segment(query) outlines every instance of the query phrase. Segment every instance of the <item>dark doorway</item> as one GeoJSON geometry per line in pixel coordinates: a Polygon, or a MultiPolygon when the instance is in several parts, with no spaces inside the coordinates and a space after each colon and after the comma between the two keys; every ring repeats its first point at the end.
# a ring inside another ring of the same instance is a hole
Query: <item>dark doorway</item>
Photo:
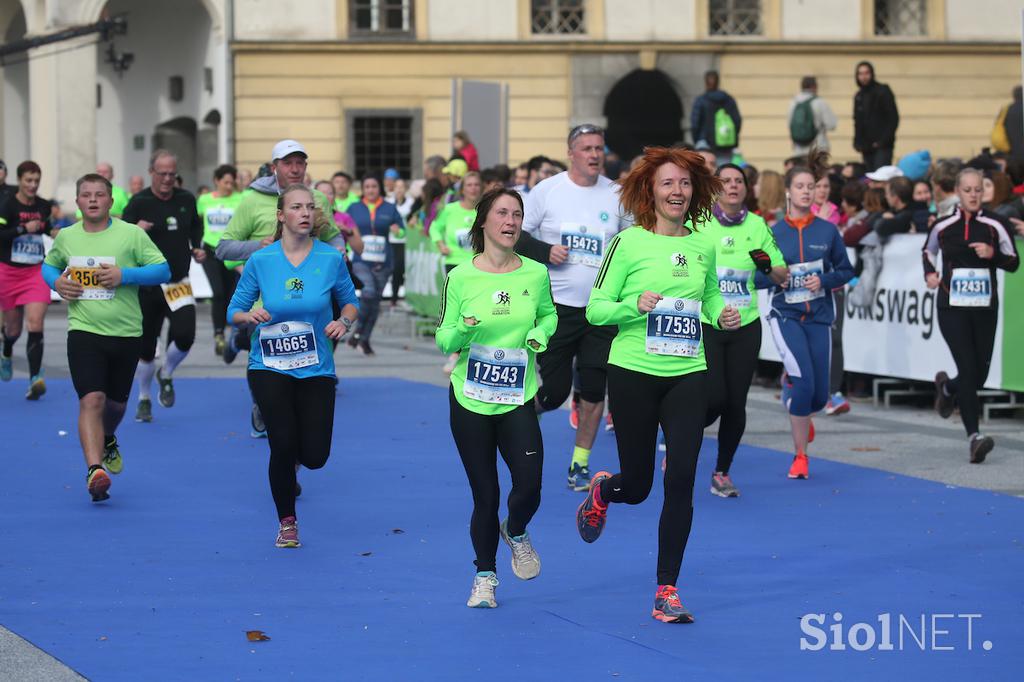
{"type": "Polygon", "coordinates": [[[606,142],[609,148],[616,153],[626,162],[641,153],[644,146],[671,146],[684,140],[681,124],[683,113],[682,103],[670,78],[663,71],[637,69],[626,75],[613,86],[605,99],[604,112],[607,122],[606,142]]]}
{"type": "Polygon", "coordinates": [[[197,125],[194,119],[186,117],[180,117],[162,123],[156,126],[152,139],[152,150],[165,149],[175,154],[178,160],[178,173],[182,176],[185,188],[195,192],[198,179],[197,170],[197,125]]]}

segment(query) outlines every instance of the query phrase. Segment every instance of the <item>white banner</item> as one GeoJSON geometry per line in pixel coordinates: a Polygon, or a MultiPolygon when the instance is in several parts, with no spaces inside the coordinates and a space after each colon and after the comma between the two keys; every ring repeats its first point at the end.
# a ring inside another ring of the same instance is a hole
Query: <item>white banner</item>
{"type": "MultiPolygon", "coordinates": [[[[883,265],[871,306],[856,309],[847,301],[843,333],[844,370],[867,374],[932,382],[937,371],[944,370],[951,376],[956,376],[956,367],[939,329],[936,300],[937,292],[925,286],[921,254],[926,235],[894,235],[883,249],[883,265]]],[[[761,359],[780,361],[765,318],[769,307],[767,290],[759,290],[759,303],[763,323],[761,359]]],[[[998,388],[1002,374],[1002,314],[1000,320],[987,387],[998,388]]],[[[998,287],[1001,304],[1003,292],[1003,270],[998,272],[998,287]]],[[[851,263],[856,258],[850,249],[851,263]]]]}

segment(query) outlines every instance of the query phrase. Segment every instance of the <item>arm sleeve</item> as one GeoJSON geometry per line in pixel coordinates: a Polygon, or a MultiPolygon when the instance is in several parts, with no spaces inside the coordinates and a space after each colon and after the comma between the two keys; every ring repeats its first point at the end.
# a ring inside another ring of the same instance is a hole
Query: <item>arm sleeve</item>
{"type": "Polygon", "coordinates": [[[849,260],[842,238],[837,229],[833,227],[834,232],[831,244],[830,258],[833,269],[829,272],[824,272],[821,278],[821,283],[826,292],[842,287],[854,277],[854,269],[849,260]]]}
{"type": "Polygon", "coordinates": [[[730,96],[728,106],[729,112],[734,121],[738,139],[738,137],[741,131],[742,123],[742,117],[735,99],[730,96]]]}
{"type": "Polygon", "coordinates": [[[717,272],[717,254],[713,247],[710,251],[709,262],[705,279],[705,288],[702,300],[702,311],[706,311],[707,317],[716,329],[721,329],[719,318],[725,307],[725,303],[720,290],[717,272]]]}
{"type": "Polygon", "coordinates": [[[317,198],[318,205],[326,219],[328,224],[319,234],[319,239],[324,242],[330,244],[333,239],[337,237],[341,233],[334,218],[334,211],[325,195],[321,194],[317,198]]]}
{"type": "Polygon", "coordinates": [[[516,252],[533,260],[545,264],[550,264],[550,250],[552,245],[536,238],[524,230],[522,230],[520,238],[515,247],[516,252]]]}
{"type": "Polygon", "coordinates": [[[439,349],[446,354],[460,351],[466,346],[473,333],[473,327],[466,325],[461,313],[461,285],[457,280],[453,283],[450,272],[444,283],[441,299],[441,308],[438,325],[435,335],[435,340],[439,349]]]}
{"type": "Polygon", "coordinates": [[[586,318],[591,324],[600,325],[621,324],[643,316],[636,307],[639,296],[631,296],[626,300],[620,300],[621,292],[628,273],[627,257],[621,254],[621,238],[616,236],[609,247],[597,277],[586,308],[586,318]]]}
{"type": "MultiPolygon", "coordinates": [[[[527,333],[526,341],[536,341],[540,347],[536,352],[540,353],[546,351],[548,342],[556,330],[558,321],[556,309],[553,302],[551,291],[550,278],[545,271],[544,276],[543,295],[538,305],[536,326],[527,333]]],[[[528,350],[533,351],[533,347],[527,346],[528,350]]]]}
{"type": "Polygon", "coordinates": [[[895,234],[909,233],[912,220],[912,212],[904,210],[892,218],[882,219],[876,225],[875,230],[879,237],[885,238],[895,234]]]}
{"type": "Polygon", "coordinates": [[[137,267],[122,268],[122,286],[139,285],[146,285],[151,286],[161,284],[169,281],[171,276],[169,265],[165,262],[154,263],[137,267]]]}
{"type": "Polygon", "coordinates": [[[439,242],[443,243],[445,240],[446,207],[440,209],[434,218],[430,225],[429,232],[430,241],[435,244],[439,242]]]}
{"type": "Polygon", "coordinates": [[[2,208],[0,208],[0,242],[12,242],[21,230],[16,217],[9,215],[9,202],[5,202],[2,208]]]}
{"type": "Polygon", "coordinates": [[[192,249],[202,249],[205,226],[203,218],[199,215],[198,208],[193,200],[192,223],[192,229],[190,235],[192,249]]]}
{"type": "Polygon", "coordinates": [[[221,261],[232,260],[237,260],[242,261],[247,260],[254,253],[263,247],[259,241],[239,241],[222,238],[217,247],[215,253],[216,257],[221,261]]]}
{"type": "Polygon", "coordinates": [[[359,307],[359,301],[349,272],[343,257],[339,257],[339,266],[333,289],[333,297],[335,302],[342,308],[350,304],[359,307]]]}
{"type": "Polygon", "coordinates": [[[44,280],[50,288],[55,290],[55,283],[62,273],[63,269],[59,268],[47,262],[44,262],[41,269],[41,274],[44,280]]]}
{"type": "Polygon", "coordinates": [[[766,223],[761,248],[771,257],[771,263],[773,267],[781,267],[786,266],[786,261],[777,243],[771,228],[769,228],[766,223]]]}
{"type": "Polygon", "coordinates": [[[138,211],[139,200],[136,197],[137,195],[130,198],[121,216],[123,221],[132,224],[136,224],[139,218],[138,211]]]}
{"type": "Polygon", "coordinates": [[[249,260],[244,265],[243,272],[228,306],[227,319],[230,324],[235,312],[249,312],[259,297],[259,285],[257,279],[255,262],[249,260]]]}
{"type": "Polygon", "coordinates": [[[890,87],[886,86],[885,91],[885,104],[887,128],[886,132],[888,138],[894,138],[899,125],[899,114],[894,95],[890,87]]]}
{"type": "Polygon", "coordinates": [[[835,130],[838,124],[837,117],[827,102],[820,98],[817,101],[821,102],[822,118],[822,122],[825,130],[830,131],[835,130]]]}
{"type": "Polygon", "coordinates": [[[939,233],[937,226],[933,226],[929,233],[922,251],[923,268],[925,275],[931,274],[937,272],[937,258],[939,250],[939,233]]]}
{"type": "Polygon", "coordinates": [[[998,242],[995,246],[995,250],[992,261],[996,266],[1009,272],[1016,272],[1019,266],[1020,262],[1013,235],[1006,226],[1000,223],[1000,228],[996,230],[998,242]]]}

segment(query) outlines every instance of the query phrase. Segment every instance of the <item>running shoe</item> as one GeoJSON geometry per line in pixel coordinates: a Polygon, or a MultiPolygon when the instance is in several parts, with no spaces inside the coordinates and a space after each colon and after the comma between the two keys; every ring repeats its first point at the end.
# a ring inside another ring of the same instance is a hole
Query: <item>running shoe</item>
{"type": "Polygon", "coordinates": [[[214,337],[215,346],[214,350],[216,355],[223,356],[226,346],[226,340],[223,332],[219,333],[216,333],[214,337]]]}
{"type": "Polygon", "coordinates": [[[793,479],[809,479],[808,459],[807,454],[799,453],[795,455],[788,474],[788,478],[793,479]]]}
{"type": "Polygon", "coordinates": [[[360,343],[360,347],[364,356],[374,356],[375,353],[367,340],[363,339],[360,343]]]}
{"type": "Polygon", "coordinates": [[[994,442],[992,438],[978,433],[973,436],[970,441],[970,463],[974,463],[978,464],[983,463],[987,455],[994,447],[994,442]]]}
{"type": "Polygon", "coordinates": [[[475,575],[470,597],[467,602],[467,606],[471,608],[497,608],[498,605],[495,599],[495,588],[500,584],[494,572],[489,571],[487,572],[480,572],[475,575]]]}
{"type": "Polygon", "coordinates": [[[225,363],[229,365],[233,363],[239,352],[237,342],[237,338],[240,333],[238,327],[232,327],[232,331],[228,340],[220,354],[225,363]]]}
{"type": "Polygon", "coordinates": [[[174,406],[175,402],[175,393],[173,385],[173,379],[169,377],[165,379],[162,374],[162,367],[156,371],[156,376],[159,386],[159,392],[158,399],[160,404],[166,408],[170,408],[174,406]]]}
{"type": "Polygon", "coordinates": [[[89,472],[87,476],[87,488],[93,502],[97,502],[105,500],[109,498],[108,491],[111,485],[111,479],[105,470],[101,467],[97,467],[89,472]]]}
{"type": "Polygon", "coordinates": [[[259,405],[253,404],[251,414],[251,429],[250,434],[251,438],[266,438],[267,436],[266,426],[258,406],[259,405]]]}
{"type": "Polygon", "coordinates": [[[950,380],[948,375],[945,371],[941,371],[936,374],[934,383],[935,383],[936,394],[934,404],[935,409],[939,416],[946,420],[953,414],[955,402],[953,396],[947,395],[945,388],[950,380]]]}
{"type": "Polygon", "coordinates": [[[0,381],[7,382],[11,381],[13,374],[12,358],[0,356],[0,381]]]}
{"type": "Polygon", "coordinates": [[[148,423],[153,421],[151,400],[147,398],[139,400],[135,417],[135,422],[143,422],[148,423]]]}
{"type": "Polygon", "coordinates": [[[281,548],[297,548],[301,546],[298,536],[297,523],[295,516],[289,516],[280,520],[279,531],[276,540],[276,547],[281,548]]]}
{"type": "Polygon", "coordinates": [[[660,585],[657,590],[652,615],[656,620],[667,623],[694,623],[694,617],[681,602],[675,587],[671,585],[660,585]]]}
{"type": "Polygon", "coordinates": [[[577,492],[585,492],[589,490],[591,486],[591,478],[588,467],[575,463],[572,463],[568,473],[568,487],[577,492]]]}
{"type": "Polygon", "coordinates": [[[105,443],[102,463],[105,469],[110,473],[115,475],[121,473],[123,469],[123,460],[119,449],[117,439],[115,435],[110,441],[105,443]]]}
{"type": "Polygon", "coordinates": [[[592,543],[598,539],[605,525],[607,514],[607,503],[598,503],[597,496],[599,495],[600,485],[603,480],[610,478],[611,474],[605,471],[601,471],[593,476],[590,490],[585,500],[578,508],[576,518],[578,531],[584,542],[592,543]]]}
{"type": "Polygon", "coordinates": [[[614,431],[614,426],[612,414],[611,412],[607,412],[605,419],[605,431],[610,432],[614,431]]]}
{"type": "Polygon", "coordinates": [[[506,519],[500,524],[500,535],[512,551],[512,570],[515,576],[523,580],[529,580],[538,576],[541,569],[541,563],[538,555],[531,542],[528,532],[524,532],[521,536],[515,537],[508,535],[508,520],[506,519]]]}
{"type": "Polygon", "coordinates": [[[825,410],[827,415],[840,415],[849,412],[851,408],[849,403],[841,392],[837,392],[829,398],[825,410]]]}
{"type": "Polygon", "coordinates": [[[26,394],[26,399],[34,401],[37,400],[46,393],[46,385],[42,373],[41,373],[31,378],[29,388],[26,394]]]}
{"type": "Polygon", "coordinates": [[[739,497],[739,492],[732,482],[728,474],[720,472],[714,472],[712,478],[710,493],[724,498],[739,497]]]}
{"type": "Polygon", "coordinates": [[[569,418],[569,423],[572,429],[578,429],[579,421],[578,403],[576,400],[572,400],[571,404],[571,408],[569,418]]]}

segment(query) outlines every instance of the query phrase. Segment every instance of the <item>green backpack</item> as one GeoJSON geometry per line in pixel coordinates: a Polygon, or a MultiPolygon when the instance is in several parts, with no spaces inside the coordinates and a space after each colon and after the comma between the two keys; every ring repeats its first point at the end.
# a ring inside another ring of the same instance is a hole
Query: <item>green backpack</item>
{"type": "Polygon", "coordinates": [[[792,141],[799,145],[807,145],[813,142],[817,136],[817,131],[814,122],[814,115],[812,106],[812,102],[817,97],[812,97],[804,101],[800,102],[795,106],[790,122],[790,132],[792,141]]]}
{"type": "Polygon", "coordinates": [[[720,108],[716,110],[714,117],[714,142],[716,147],[721,148],[731,148],[736,146],[737,141],[736,126],[734,121],[724,108],[720,108]]]}

